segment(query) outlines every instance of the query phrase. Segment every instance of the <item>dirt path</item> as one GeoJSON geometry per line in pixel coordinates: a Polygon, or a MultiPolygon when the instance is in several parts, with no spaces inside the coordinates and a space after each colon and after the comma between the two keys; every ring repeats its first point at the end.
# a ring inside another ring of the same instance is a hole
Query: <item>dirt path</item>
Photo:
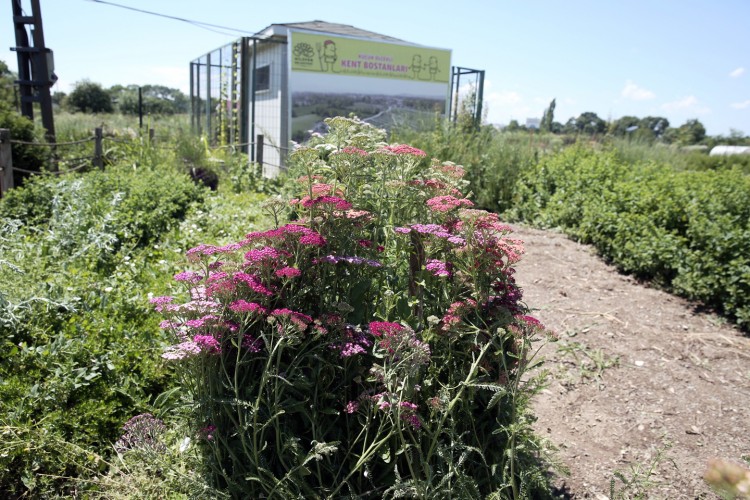
{"type": "MultiPolygon", "coordinates": [[[[517,278],[527,303],[542,322],[561,336],[559,342],[545,346],[546,367],[551,371],[550,385],[536,400],[537,431],[559,448],[559,457],[570,470],[570,476],[556,481],[574,498],[606,499],[616,470],[635,483],[626,491],[633,496],[641,485],[647,490],[643,498],[717,498],[702,480],[709,458],[716,457],[737,461],[750,454],[750,339],[714,316],[695,312],[688,302],[660,291],[643,286],[603,263],[590,248],[571,241],[561,234],[513,225],[517,236],[525,240],[526,256],[517,266],[517,278]],[[654,474],[645,473],[654,464],[654,474]]],[[[616,479],[617,491],[625,488],[623,481],[616,479]]]]}

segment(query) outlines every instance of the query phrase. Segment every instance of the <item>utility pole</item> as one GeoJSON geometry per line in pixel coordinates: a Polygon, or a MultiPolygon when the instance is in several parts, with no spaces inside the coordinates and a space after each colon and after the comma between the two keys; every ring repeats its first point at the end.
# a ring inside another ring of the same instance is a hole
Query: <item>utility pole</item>
{"type": "Polygon", "coordinates": [[[19,79],[15,82],[19,85],[21,111],[22,115],[32,120],[34,112],[33,103],[38,102],[40,105],[42,124],[46,131],[46,140],[51,143],[55,143],[55,133],[50,88],[58,78],[54,73],[53,53],[49,48],[45,47],[40,4],[40,0],[31,0],[31,15],[23,15],[22,0],[11,0],[13,11],[13,20],[15,29],[16,47],[10,49],[17,52],[19,79]],[[31,26],[32,43],[30,43],[26,25],[31,26]]]}

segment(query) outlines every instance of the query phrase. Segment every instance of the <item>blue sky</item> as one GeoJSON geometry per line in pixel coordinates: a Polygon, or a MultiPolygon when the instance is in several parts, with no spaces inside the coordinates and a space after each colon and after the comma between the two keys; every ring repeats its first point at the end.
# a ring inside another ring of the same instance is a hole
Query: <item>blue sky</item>
{"type": "MultiPolygon", "coordinates": [[[[485,104],[488,122],[503,124],[540,116],[551,100],[556,98],[555,120],[563,122],[588,110],[609,121],[625,115],[666,117],[674,127],[697,117],[711,135],[728,134],[732,128],[750,136],[750,0],[513,0],[412,1],[299,0],[110,0],[115,3],[255,33],[273,23],[321,20],[351,25],[420,44],[452,50],[452,65],[486,70],[485,104]]],[[[46,45],[54,50],[58,82],[54,90],[69,91],[74,82],[87,78],[106,87],[116,84],[160,84],[188,91],[189,61],[240,36],[210,32],[187,23],[138,13],[86,0],[41,0],[46,45]]],[[[9,4],[0,10],[0,58],[16,71],[16,54],[8,48],[15,45],[9,4]]],[[[26,10],[30,12],[30,0],[22,0],[26,10]]]]}

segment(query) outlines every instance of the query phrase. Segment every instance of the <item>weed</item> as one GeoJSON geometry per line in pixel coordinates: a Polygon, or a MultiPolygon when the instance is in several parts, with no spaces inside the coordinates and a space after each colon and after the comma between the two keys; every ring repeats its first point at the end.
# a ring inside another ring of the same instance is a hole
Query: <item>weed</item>
{"type": "Polygon", "coordinates": [[[671,447],[671,443],[665,442],[660,447],[656,448],[654,456],[648,462],[631,464],[629,469],[626,472],[618,471],[613,472],[614,477],[610,481],[610,493],[609,498],[612,500],[638,500],[650,498],[650,491],[660,484],[654,477],[659,467],[666,462],[670,463],[677,469],[677,464],[666,454],[671,447]],[[618,489],[617,483],[618,479],[621,485],[618,489]]]}
{"type": "Polygon", "coordinates": [[[565,356],[569,356],[573,358],[573,363],[578,369],[580,378],[595,381],[601,380],[605,370],[619,366],[619,356],[609,356],[601,349],[592,349],[585,345],[579,342],[561,342],[558,348],[558,352],[565,356]]]}

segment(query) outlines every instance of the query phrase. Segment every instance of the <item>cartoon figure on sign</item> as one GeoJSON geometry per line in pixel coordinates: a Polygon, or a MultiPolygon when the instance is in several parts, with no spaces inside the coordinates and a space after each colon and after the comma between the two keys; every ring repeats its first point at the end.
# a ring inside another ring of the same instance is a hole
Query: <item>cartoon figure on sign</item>
{"type": "Polygon", "coordinates": [[[429,63],[428,65],[430,77],[431,80],[436,80],[437,75],[440,71],[438,66],[438,62],[437,57],[433,56],[432,55],[429,59],[429,63]]]}
{"type": "Polygon", "coordinates": [[[412,62],[410,68],[413,74],[412,79],[419,79],[419,75],[423,67],[422,64],[422,60],[420,55],[413,55],[412,62]]]}
{"type": "Polygon", "coordinates": [[[336,44],[331,40],[326,40],[322,45],[318,43],[316,46],[320,62],[321,70],[328,72],[335,72],[335,64],[337,60],[336,44]]]}

